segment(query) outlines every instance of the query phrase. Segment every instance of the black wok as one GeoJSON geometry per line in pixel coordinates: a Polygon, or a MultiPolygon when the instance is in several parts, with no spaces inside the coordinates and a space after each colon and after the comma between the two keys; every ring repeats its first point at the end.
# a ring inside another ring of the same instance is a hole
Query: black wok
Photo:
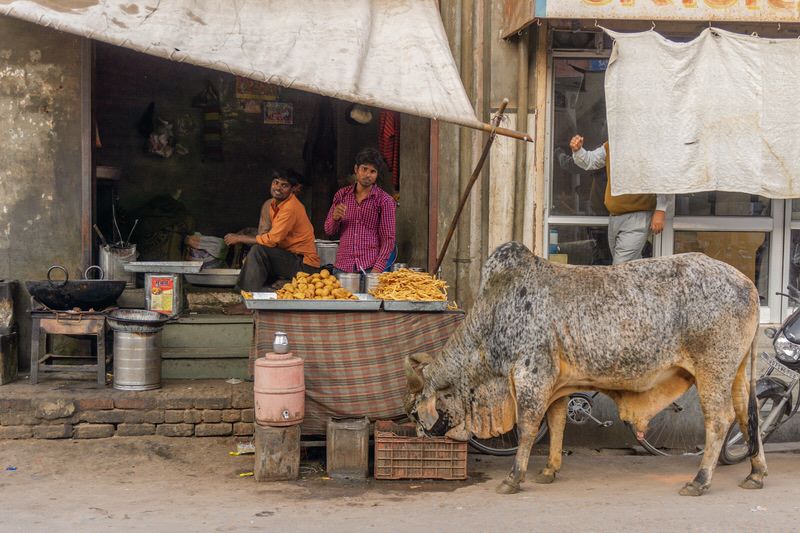
{"type": "MultiPolygon", "coordinates": [[[[69,281],[66,269],[60,266],[53,266],[48,271],[46,281],[26,281],[25,284],[28,291],[36,300],[53,310],[66,311],[78,308],[83,311],[87,311],[91,309],[98,311],[115,304],[125,287],[126,281],[115,281],[100,279],[86,279],[75,281],[69,281]],[[52,280],[51,274],[54,269],[62,270],[66,276],[64,280],[52,280]]],[[[93,266],[88,268],[84,274],[85,278],[90,270],[96,268],[102,273],[101,267],[93,266]]]]}

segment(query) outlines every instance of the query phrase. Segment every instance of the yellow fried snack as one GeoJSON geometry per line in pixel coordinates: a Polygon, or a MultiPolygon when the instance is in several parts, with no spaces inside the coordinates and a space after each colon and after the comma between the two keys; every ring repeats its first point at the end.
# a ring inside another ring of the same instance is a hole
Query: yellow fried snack
{"type": "Polygon", "coordinates": [[[371,290],[370,294],[379,299],[386,300],[437,301],[447,300],[447,285],[445,281],[423,272],[417,272],[406,269],[401,269],[394,272],[388,272],[380,275],[377,287],[371,290]]]}
{"type": "Polygon", "coordinates": [[[298,272],[294,278],[276,293],[278,299],[303,299],[326,300],[358,300],[358,297],[341,287],[338,280],[328,270],[324,269],[319,273],[311,274],[303,272],[298,272]]]}

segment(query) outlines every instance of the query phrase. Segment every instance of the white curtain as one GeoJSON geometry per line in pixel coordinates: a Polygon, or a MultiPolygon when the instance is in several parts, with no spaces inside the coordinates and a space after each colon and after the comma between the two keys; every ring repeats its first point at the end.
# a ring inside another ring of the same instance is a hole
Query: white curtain
{"type": "Polygon", "coordinates": [[[688,193],[713,190],[743,192],[775,198],[800,197],[800,99],[796,96],[800,82],[800,42],[796,39],[767,39],[709,28],[691,42],[680,43],[669,41],[654,31],[626,34],[608,31],[615,41],[605,80],[613,194],[638,193],[688,193]]]}

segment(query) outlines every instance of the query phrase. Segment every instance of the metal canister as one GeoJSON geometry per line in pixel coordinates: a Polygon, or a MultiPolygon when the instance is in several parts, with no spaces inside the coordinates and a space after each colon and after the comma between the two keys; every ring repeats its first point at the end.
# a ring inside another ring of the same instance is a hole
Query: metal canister
{"type": "Polygon", "coordinates": [[[14,302],[14,296],[17,285],[16,281],[0,279],[0,334],[9,334],[15,325],[14,302]]]}
{"type": "Polygon", "coordinates": [[[183,301],[182,278],[182,274],[163,274],[145,273],[145,297],[147,310],[155,311],[165,315],[176,315],[181,313],[183,309],[183,301]]]}
{"type": "Polygon", "coordinates": [[[316,240],[315,242],[317,253],[320,258],[320,264],[323,265],[334,264],[339,244],[338,242],[330,241],[316,240]]]}
{"type": "Polygon", "coordinates": [[[405,263],[394,263],[391,268],[391,271],[397,271],[399,270],[408,268],[408,265],[405,263]]]}
{"type": "Polygon", "coordinates": [[[285,354],[289,352],[289,343],[287,334],[284,332],[276,331],[273,342],[273,352],[279,354],[285,354]]]}
{"type": "Polygon", "coordinates": [[[342,418],[334,417],[328,420],[326,431],[326,444],[327,454],[326,467],[329,477],[334,478],[357,479],[365,479],[369,472],[369,442],[370,426],[368,418],[342,418]]]}
{"type": "Polygon", "coordinates": [[[361,292],[360,287],[361,278],[361,274],[355,273],[347,273],[341,272],[334,275],[338,279],[341,286],[352,293],[356,293],[361,292]]]}
{"type": "Polygon", "coordinates": [[[135,243],[125,247],[112,247],[109,245],[101,246],[99,250],[99,260],[100,266],[105,274],[105,279],[110,280],[125,281],[127,289],[135,287],[136,272],[128,272],[123,269],[125,264],[136,260],[137,254],[135,243]]]}
{"type": "Polygon", "coordinates": [[[370,291],[378,286],[380,273],[366,273],[364,292],[369,293],[370,291]]]}
{"type": "Polygon", "coordinates": [[[162,343],[162,329],[157,327],[156,331],[138,332],[114,331],[113,370],[113,388],[123,390],[149,390],[161,387],[162,343]]]}

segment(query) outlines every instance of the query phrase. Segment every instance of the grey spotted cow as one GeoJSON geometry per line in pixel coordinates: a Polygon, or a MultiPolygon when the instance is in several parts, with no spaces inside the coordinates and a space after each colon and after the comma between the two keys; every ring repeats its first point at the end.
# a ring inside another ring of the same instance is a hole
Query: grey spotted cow
{"type": "Polygon", "coordinates": [[[683,254],[660,259],[646,259],[611,267],[557,265],[536,257],[522,244],[511,242],[497,248],[484,266],[480,293],[472,310],[436,359],[420,353],[405,362],[410,392],[405,408],[423,432],[465,440],[472,434],[482,438],[499,435],[518,425],[519,446],[512,470],[497,490],[502,493],[517,492],[526,472],[533,440],[546,412],[551,439],[548,463],[535,479],[540,483],[551,483],[560,467],[568,395],[579,390],[600,390],[616,401],[621,419],[630,422],[642,436],[651,418],[696,383],[706,429],[705,453],[697,475],[679,491],[683,495],[699,495],[708,490],[724,437],[735,414],[748,435],[751,452],[751,472],[739,486],[746,488],[762,488],[767,469],[757,429],[753,395],[748,396],[747,366],[752,363],[751,345],[758,325],[759,301],[754,283],[732,267],[702,254],[683,254]]]}

